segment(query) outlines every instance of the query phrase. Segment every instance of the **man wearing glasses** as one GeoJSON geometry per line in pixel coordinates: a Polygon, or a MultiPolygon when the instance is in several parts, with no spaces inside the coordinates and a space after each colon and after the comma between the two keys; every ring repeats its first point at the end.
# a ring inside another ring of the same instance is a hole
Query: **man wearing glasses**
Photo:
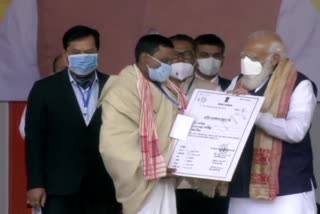
{"type": "Polygon", "coordinates": [[[175,52],[175,57],[172,62],[172,70],[170,78],[171,81],[175,83],[178,87],[182,88],[184,84],[187,79],[191,79],[194,75],[195,55],[195,48],[194,39],[191,37],[187,35],[183,34],[178,34],[171,37],[170,38],[174,46],[175,52]]]}

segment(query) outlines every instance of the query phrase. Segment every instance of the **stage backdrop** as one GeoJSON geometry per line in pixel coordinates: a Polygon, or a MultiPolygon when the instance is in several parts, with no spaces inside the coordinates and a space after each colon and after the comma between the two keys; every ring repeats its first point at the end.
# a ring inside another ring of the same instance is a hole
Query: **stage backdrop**
{"type": "MultiPolygon", "coordinates": [[[[320,81],[318,69],[320,65],[317,52],[320,47],[320,0],[278,0],[258,1],[252,0],[232,1],[204,0],[197,2],[190,0],[164,0],[160,1],[152,0],[129,0],[115,1],[93,0],[89,2],[84,0],[57,0],[53,1],[45,0],[12,0],[4,19],[0,23],[0,100],[4,101],[15,100],[25,100],[34,81],[39,78],[38,70],[37,49],[39,50],[41,76],[45,76],[52,70],[52,59],[62,51],[61,39],[64,32],[73,25],[84,24],[97,28],[102,34],[101,71],[115,75],[125,65],[133,62],[133,50],[136,42],[139,37],[149,31],[156,31],[167,36],[179,33],[185,33],[195,36],[204,33],[216,33],[224,39],[227,45],[226,61],[223,70],[223,75],[230,78],[235,76],[239,71],[239,53],[248,34],[259,29],[277,29],[288,46],[289,54],[296,64],[301,72],[305,73],[319,85],[320,81]],[[39,46],[37,47],[38,25],[38,17],[40,21],[39,30],[39,46]],[[39,5],[39,18],[37,7],[37,1],[39,5]]],[[[0,0],[0,17],[4,15],[9,0],[0,0]]]]}
{"type": "MultiPolygon", "coordinates": [[[[260,1],[252,0],[233,1],[229,0],[204,0],[200,1],[188,0],[127,0],[117,1],[93,0],[89,1],[81,0],[39,0],[39,34],[37,33],[37,15],[36,0],[12,0],[11,15],[7,14],[4,22],[0,22],[0,100],[25,100],[33,82],[38,78],[36,48],[36,40],[39,35],[38,49],[40,70],[41,76],[45,76],[52,71],[52,59],[62,51],[61,39],[64,32],[73,25],[84,24],[100,30],[102,43],[100,60],[101,64],[101,71],[111,74],[116,74],[126,65],[134,62],[133,52],[135,44],[139,37],[150,31],[156,31],[166,36],[170,36],[177,33],[185,33],[194,36],[205,33],[216,33],[225,40],[227,47],[225,64],[223,68],[223,75],[230,78],[239,73],[239,54],[248,34],[256,30],[265,29],[275,30],[281,1],[277,0],[260,1]],[[8,31],[3,28],[9,26],[10,30],[19,30],[14,35],[20,38],[14,39],[7,33],[15,31],[8,31]],[[28,63],[23,67],[16,66],[19,62],[28,63]],[[8,45],[17,49],[10,49],[8,45]],[[23,24],[25,20],[27,24],[23,24]]],[[[285,41],[289,46],[290,55],[295,56],[292,51],[296,45],[303,45],[298,42],[319,41],[320,37],[312,36],[314,32],[318,32],[318,11],[314,8],[319,8],[319,0],[303,0],[282,0],[280,19],[277,30],[285,37],[285,41]],[[296,38],[290,42],[290,36],[295,36],[298,31],[298,27],[312,27],[305,31],[313,40],[296,38]],[[288,16],[297,14],[297,9],[308,9],[298,16],[299,24],[291,25],[296,22],[288,16]],[[293,1],[297,4],[304,3],[304,7],[296,7],[292,6],[293,1]],[[281,26],[287,26],[289,31],[280,31],[281,26]],[[312,23],[302,18],[311,17],[312,23]]],[[[24,164],[24,143],[18,134],[18,123],[24,103],[15,103],[10,105],[11,111],[10,119],[11,127],[10,155],[11,167],[11,214],[23,214],[31,211],[25,208],[26,181],[24,164]]],[[[308,44],[309,50],[305,48],[304,56],[319,56],[309,52],[313,46],[308,44]]],[[[315,71],[320,67],[310,66],[315,71]]],[[[0,0],[0,2],[8,2],[8,0],[0,0]]],[[[303,68],[299,66],[303,72],[303,68]]]]}
{"type": "Polygon", "coordinates": [[[126,65],[134,62],[133,54],[135,44],[139,37],[152,29],[166,36],[170,36],[179,33],[184,33],[194,36],[205,33],[215,33],[222,37],[225,41],[227,46],[226,61],[223,70],[223,75],[230,78],[235,76],[239,71],[240,59],[239,54],[248,34],[254,31],[262,29],[268,29],[275,30],[277,17],[279,11],[280,1],[276,0],[261,1],[251,0],[234,1],[232,0],[203,0],[199,1],[189,0],[134,0],[111,1],[97,0],[91,0],[90,2],[83,0],[57,0],[53,1],[49,0],[41,0],[39,3],[39,38],[40,70],[42,75],[46,75],[52,68],[52,59],[62,51],[61,39],[64,32],[70,27],[74,25],[81,24],[89,25],[99,30],[102,37],[102,45],[100,61],[102,71],[111,74],[117,73],[126,65]]]}
{"type": "Polygon", "coordinates": [[[25,100],[35,80],[39,79],[39,74],[37,56],[37,43],[38,27],[37,0],[0,0],[0,17],[3,16],[3,20],[0,20],[0,101],[25,100]],[[4,14],[4,9],[6,10],[4,14]]]}

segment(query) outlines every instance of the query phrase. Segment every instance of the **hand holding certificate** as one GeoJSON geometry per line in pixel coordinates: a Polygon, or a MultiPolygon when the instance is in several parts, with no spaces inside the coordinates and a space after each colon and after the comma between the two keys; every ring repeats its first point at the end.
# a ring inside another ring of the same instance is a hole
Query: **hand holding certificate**
{"type": "Polygon", "coordinates": [[[186,138],[174,136],[179,136],[179,131],[186,132],[181,128],[173,127],[172,133],[176,133],[173,137],[177,139],[172,157],[168,168],[176,169],[174,174],[179,176],[200,178],[225,181],[230,181],[240,158],[242,151],[259,112],[264,101],[264,97],[252,96],[239,96],[213,91],[197,89],[193,94],[187,109],[186,114],[194,119],[193,125],[191,127],[186,138]]]}

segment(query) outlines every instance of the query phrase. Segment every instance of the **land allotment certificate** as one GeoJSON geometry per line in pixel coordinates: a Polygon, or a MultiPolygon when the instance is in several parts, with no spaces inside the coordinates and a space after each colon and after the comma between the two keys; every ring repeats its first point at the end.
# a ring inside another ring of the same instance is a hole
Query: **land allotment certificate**
{"type": "Polygon", "coordinates": [[[169,164],[169,168],[177,169],[173,174],[180,176],[200,178],[225,181],[230,181],[232,177],[248,137],[264,101],[264,97],[252,96],[240,96],[213,91],[196,89],[192,96],[185,114],[194,118],[193,124],[185,140],[176,140],[172,157],[169,164]]]}

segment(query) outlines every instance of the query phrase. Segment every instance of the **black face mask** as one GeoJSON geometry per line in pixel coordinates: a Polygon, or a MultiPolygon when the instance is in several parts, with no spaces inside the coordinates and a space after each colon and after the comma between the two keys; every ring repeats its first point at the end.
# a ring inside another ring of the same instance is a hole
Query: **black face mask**
{"type": "Polygon", "coordinates": [[[90,86],[91,86],[93,82],[95,79],[96,72],[93,72],[85,76],[80,76],[76,74],[71,71],[71,75],[75,81],[76,81],[78,85],[79,84],[81,88],[86,89],[90,86]]]}

